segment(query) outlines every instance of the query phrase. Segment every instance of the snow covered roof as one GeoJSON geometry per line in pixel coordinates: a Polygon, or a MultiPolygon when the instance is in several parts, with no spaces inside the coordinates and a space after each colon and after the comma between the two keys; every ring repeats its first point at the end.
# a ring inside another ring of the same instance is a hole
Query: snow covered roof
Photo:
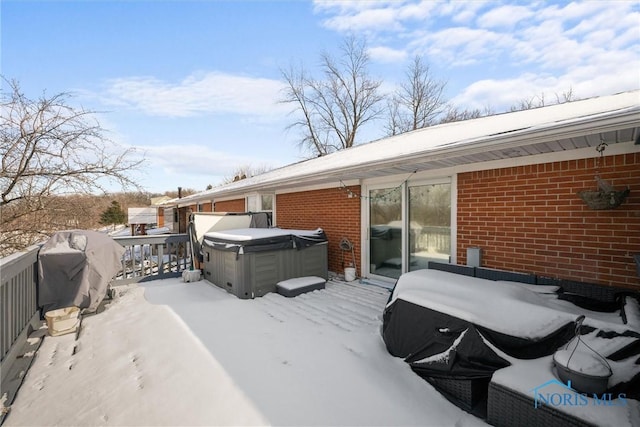
{"type": "MultiPolygon", "coordinates": [[[[267,191],[358,179],[436,169],[487,161],[513,158],[597,146],[601,141],[610,144],[633,141],[640,137],[640,90],[627,92],[527,110],[506,113],[434,126],[378,140],[323,156],[296,163],[253,177],[234,182],[180,199],[179,203],[183,206],[202,200],[245,194],[254,191],[267,191]]],[[[164,204],[173,206],[179,199],[174,199],[164,204]]]]}

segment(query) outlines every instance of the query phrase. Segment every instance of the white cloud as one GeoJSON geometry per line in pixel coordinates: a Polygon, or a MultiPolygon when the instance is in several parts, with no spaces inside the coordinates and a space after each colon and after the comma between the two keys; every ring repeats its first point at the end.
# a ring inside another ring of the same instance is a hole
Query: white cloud
{"type": "Polygon", "coordinates": [[[373,2],[369,0],[352,0],[348,1],[340,0],[314,0],[313,3],[315,12],[328,12],[337,11],[338,14],[342,14],[370,9],[373,7],[379,7],[389,5],[402,3],[397,0],[390,0],[388,1],[380,0],[373,2]]]}
{"type": "Polygon", "coordinates": [[[409,23],[424,20],[433,15],[432,11],[438,9],[438,3],[427,0],[419,2],[391,1],[357,1],[353,2],[335,1],[314,1],[316,13],[329,14],[334,14],[323,21],[323,25],[328,28],[340,32],[387,32],[391,31],[403,32],[405,28],[405,20],[409,23]]]}
{"type": "MultiPolygon", "coordinates": [[[[238,166],[244,164],[257,164],[265,161],[263,159],[259,159],[248,156],[240,156],[229,154],[228,150],[217,150],[202,144],[171,144],[146,147],[138,147],[145,150],[148,163],[153,164],[154,168],[160,168],[165,176],[181,176],[186,180],[192,177],[202,177],[203,180],[218,176],[230,176],[238,166]]],[[[203,182],[203,188],[211,182],[203,182]]]]}
{"type": "Polygon", "coordinates": [[[200,74],[194,74],[177,83],[163,81],[153,77],[133,77],[111,80],[105,96],[105,103],[140,110],[150,115],[173,117],[184,117],[205,114],[218,114],[231,113],[247,115],[269,116],[286,114],[287,107],[277,103],[281,96],[282,82],[270,79],[226,74],[217,72],[211,72],[200,74]]]}
{"type": "Polygon", "coordinates": [[[472,64],[481,60],[485,61],[494,56],[497,52],[514,44],[511,36],[507,34],[502,34],[484,29],[477,29],[466,27],[451,27],[440,31],[428,33],[421,38],[414,41],[411,45],[414,49],[421,45],[430,57],[456,66],[472,64]]]}
{"type": "Polygon", "coordinates": [[[355,14],[339,15],[326,20],[324,24],[326,27],[341,32],[354,32],[372,29],[377,30],[393,30],[398,31],[403,28],[397,20],[394,9],[370,9],[359,11],[355,14]]]}
{"type": "Polygon", "coordinates": [[[603,54],[599,61],[574,67],[561,74],[555,75],[548,73],[524,73],[511,78],[499,79],[483,79],[470,84],[451,100],[454,105],[459,105],[471,109],[482,109],[489,106],[496,112],[505,111],[522,100],[537,97],[544,97],[546,103],[554,104],[556,97],[571,90],[576,98],[586,98],[608,94],[612,94],[639,88],[638,73],[640,66],[640,58],[628,61],[623,68],[617,65],[622,58],[616,53],[607,52],[603,54]]]}
{"type": "Polygon", "coordinates": [[[475,82],[468,86],[458,95],[452,101],[453,104],[463,106],[469,109],[483,109],[490,106],[495,112],[504,111],[522,99],[527,99],[541,94],[540,89],[557,85],[557,80],[550,76],[540,76],[532,73],[528,73],[509,79],[483,79],[475,82]],[[522,90],[527,87],[527,92],[522,90]]]}
{"type": "Polygon", "coordinates": [[[368,48],[368,53],[372,60],[388,63],[395,63],[400,62],[405,60],[407,56],[407,52],[402,50],[398,50],[383,46],[376,47],[368,48]]]}
{"type": "Polygon", "coordinates": [[[476,1],[450,2],[399,1],[395,2],[316,2],[318,12],[323,14],[327,27],[340,31],[351,30],[365,35],[373,47],[370,52],[372,59],[382,62],[399,61],[408,53],[424,54],[436,68],[448,70],[450,84],[458,75],[463,79],[462,92],[453,98],[453,102],[468,108],[484,108],[489,104],[496,110],[507,108],[520,100],[545,94],[549,100],[571,88],[577,97],[587,97],[636,89],[640,86],[638,75],[640,56],[640,3],[624,1],[600,2],[587,1],[558,4],[539,2],[506,4],[476,1]]]}
{"type": "Polygon", "coordinates": [[[528,8],[524,6],[516,6],[508,5],[506,6],[498,7],[489,11],[478,18],[478,23],[481,27],[488,28],[502,27],[507,28],[512,28],[519,22],[532,16],[533,12],[528,8]]]}
{"type": "Polygon", "coordinates": [[[441,13],[445,16],[450,16],[451,21],[457,24],[469,24],[475,19],[481,9],[484,8],[488,1],[479,1],[461,2],[456,2],[444,3],[441,7],[441,13]]]}

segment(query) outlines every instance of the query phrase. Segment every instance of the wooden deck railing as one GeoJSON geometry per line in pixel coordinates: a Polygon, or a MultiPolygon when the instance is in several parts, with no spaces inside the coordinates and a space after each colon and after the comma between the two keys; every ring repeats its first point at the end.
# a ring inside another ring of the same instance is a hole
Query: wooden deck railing
{"type": "MultiPolygon", "coordinates": [[[[33,246],[24,251],[0,259],[0,360],[4,366],[10,357],[16,342],[26,337],[30,325],[40,318],[37,296],[38,273],[37,268],[39,246],[33,246]]],[[[128,237],[113,238],[126,249],[122,262],[122,269],[114,279],[114,284],[124,284],[179,276],[183,270],[191,268],[191,254],[188,235],[184,234],[128,237]]]]}
{"type": "MultiPolygon", "coordinates": [[[[0,360],[4,366],[5,360],[12,358],[11,350],[14,343],[20,338],[26,339],[27,330],[35,318],[39,318],[39,309],[37,303],[37,262],[38,246],[33,246],[24,251],[0,259],[0,360]]],[[[1,369],[4,375],[6,369],[1,369]]]]}
{"type": "Polygon", "coordinates": [[[191,253],[188,234],[172,234],[168,235],[121,237],[117,237],[113,239],[122,245],[126,251],[122,261],[122,269],[113,280],[115,285],[181,276],[182,271],[191,268],[191,253]]]}

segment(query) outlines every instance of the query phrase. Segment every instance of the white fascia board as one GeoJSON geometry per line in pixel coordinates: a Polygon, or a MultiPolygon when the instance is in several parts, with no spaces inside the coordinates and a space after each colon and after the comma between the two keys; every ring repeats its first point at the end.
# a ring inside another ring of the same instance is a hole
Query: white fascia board
{"type": "Polygon", "coordinates": [[[244,199],[246,199],[246,195],[243,193],[239,193],[237,194],[224,196],[222,197],[216,197],[213,199],[213,203],[229,201],[244,199]]]}
{"type": "MultiPolygon", "coordinates": [[[[561,161],[578,160],[598,157],[600,156],[593,146],[584,148],[517,157],[506,159],[494,160],[454,166],[446,168],[429,171],[430,174],[437,175],[468,172],[503,168],[556,162],[561,161]]],[[[640,152],[640,145],[636,145],[632,142],[628,142],[609,145],[604,152],[604,156],[609,156],[623,154],[628,154],[640,152]]]]}
{"type": "MultiPolygon", "coordinates": [[[[367,165],[367,169],[378,167],[391,167],[395,165],[402,165],[417,157],[428,156],[430,160],[446,159],[457,153],[474,154],[497,149],[509,149],[580,136],[593,133],[601,133],[619,129],[621,124],[627,127],[640,127],[640,113],[638,108],[627,112],[624,117],[617,116],[613,117],[601,117],[600,119],[583,122],[560,123],[556,125],[539,129],[533,128],[516,131],[501,135],[480,138],[474,141],[461,141],[451,145],[427,150],[422,152],[417,152],[388,160],[383,160],[367,165]],[[634,119],[629,122],[629,118],[634,119]]],[[[531,156],[521,156],[514,158],[527,157],[531,156]]]]}
{"type": "Polygon", "coordinates": [[[288,187],[280,190],[276,190],[275,193],[276,195],[281,194],[285,194],[305,192],[311,191],[328,189],[337,188],[342,188],[343,185],[347,187],[361,185],[361,180],[352,179],[352,180],[337,181],[333,181],[321,184],[304,186],[296,187],[288,187]]]}
{"type": "MultiPolygon", "coordinates": [[[[599,156],[594,147],[586,147],[584,148],[546,153],[534,155],[528,155],[505,159],[492,160],[459,165],[418,172],[412,175],[408,180],[410,182],[420,180],[429,180],[443,178],[452,176],[458,173],[514,167],[574,160],[578,160],[598,157],[599,156]]],[[[606,156],[636,153],[640,152],[640,146],[630,142],[613,144],[608,146],[603,154],[606,156]]],[[[407,174],[397,174],[381,177],[371,178],[362,180],[362,185],[370,185],[385,184],[391,182],[402,182],[407,179],[407,174]]]]}

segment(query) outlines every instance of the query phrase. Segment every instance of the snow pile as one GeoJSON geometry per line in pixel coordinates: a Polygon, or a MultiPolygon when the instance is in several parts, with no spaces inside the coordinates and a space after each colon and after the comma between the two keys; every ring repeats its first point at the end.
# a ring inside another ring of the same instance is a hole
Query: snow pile
{"type": "Polygon", "coordinates": [[[154,306],[145,302],[142,288],[135,288],[126,293],[103,313],[83,320],[81,333],[77,342],[74,334],[45,339],[5,422],[6,426],[29,425],[181,425],[187,424],[260,425],[267,423],[265,419],[219,364],[191,334],[182,321],[167,307],[154,306]]]}
{"type": "Polygon", "coordinates": [[[604,363],[602,358],[597,355],[592,351],[586,351],[581,348],[568,348],[566,349],[558,350],[554,355],[554,360],[560,365],[577,372],[592,376],[601,377],[607,377],[611,375],[610,368],[604,363]]]}
{"type": "Polygon", "coordinates": [[[310,230],[278,229],[280,228],[245,228],[243,229],[234,229],[222,231],[205,232],[205,236],[213,240],[218,239],[236,241],[248,241],[260,239],[294,235],[292,236],[315,237],[318,233],[322,233],[322,229],[310,230]]]}
{"type": "Polygon", "coordinates": [[[388,290],[370,286],[329,282],[326,289],[288,298],[272,293],[254,300],[241,300],[204,281],[185,284],[177,278],[145,283],[144,288],[132,288],[100,314],[84,319],[79,339],[72,335],[45,339],[6,420],[6,426],[29,425],[240,425],[263,424],[286,425],[485,425],[482,421],[457,408],[411,371],[403,361],[388,354],[379,334],[382,310],[388,297],[388,290]]]}

